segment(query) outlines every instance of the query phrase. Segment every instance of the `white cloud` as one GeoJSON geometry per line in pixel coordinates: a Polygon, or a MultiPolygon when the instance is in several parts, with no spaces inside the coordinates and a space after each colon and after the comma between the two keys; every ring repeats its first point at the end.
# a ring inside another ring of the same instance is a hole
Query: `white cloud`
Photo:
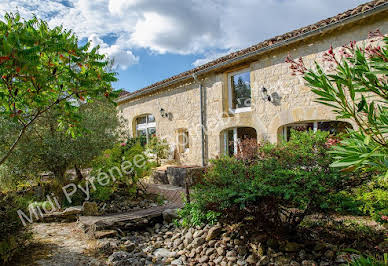
{"type": "Polygon", "coordinates": [[[366,0],[244,0],[237,1],[231,0],[165,0],[161,1],[149,0],[37,0],[0,0],[0,13],[19,10],[22,16],[31,17],[33,13],[47,20],[51,26],[62,25],[66,28],[73,29],[80,38],[97,39],[102,40],[104,36],[115,34],[118,38],[111,43],[101,42],[102,51],[115,58],[118,65],[124,69],[140,60],[131,52],[135,48],[146,48],[156,53],[195,54],[200,54],[206,57],[195,61],[194,66],[203,63],[207,60],[217,58],[220,54],[211,51],[228,51],[243,48],[268,38],[320,20],[361,4],[366,0]]]}
{"type": "Polygon", "coordinates": [[[98,45],[100,46],[100,53],[107,55],[110,58],[114,60],[114,65],[112,65],[116,68],[118,67],[124,70],[126,69],[130,66],[139,62],[139,57],[135,56],[130,50],[122,49],[119,45],[115,44],[110,46],[107,44],[95,34],[92,34],[88,39],[91,43],[91,47],[94,47],[98,45]]]}

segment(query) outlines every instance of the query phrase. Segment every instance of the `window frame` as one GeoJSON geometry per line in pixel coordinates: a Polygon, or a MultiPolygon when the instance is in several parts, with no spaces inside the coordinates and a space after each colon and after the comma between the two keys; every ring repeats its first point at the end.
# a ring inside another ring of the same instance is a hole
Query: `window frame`
{"type": "Polygon", "coordinates": [[[140,135],[138,133],[139,130],[144,130],[146,133],[146,141],[148,145],[150,139],[149,132],[148,132],[150,128],[155,128],[155,134],[156,132],[156,119],[154,115],[152,114],[145,114],[138,116],[135,118],[136,128],[136,137],[140,137],[140,135]],[[141,117],[146,117],[146,122],[144,123],[139,124],[138,121],[139,118],[143,118],[141,117]],[[148,122],[149,120],[149,116],[153,116],[154,118],[154,122],[148,122]]]}
{"type": "Polygon", "coordinates": [[[251,108],[252,104],[252,92],[251,79],[250,74],[251,76],[251,72],[250,68],[245,68],[240,70],[228,73],[227,75],[228,97],[228,107],[229,113],[234,114],[246,112],[248,112],[252,110],[251,108]],[[250,96],[251,102],[251,106],[238,108],[233,109],[233,90],[231,82],[231,79],[232,77],[244,73],[249,73],[249,78],[251,97],[250,96]]]}

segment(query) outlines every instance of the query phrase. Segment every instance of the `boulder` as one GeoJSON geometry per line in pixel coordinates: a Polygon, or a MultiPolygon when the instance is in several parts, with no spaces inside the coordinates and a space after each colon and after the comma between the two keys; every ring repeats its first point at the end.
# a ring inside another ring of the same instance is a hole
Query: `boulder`
{"type": "Polygon", "coordinates": [[[218,237],[219,237],[223,230],[224,229],[220,226],[218,225],[216,226],[215,226],[211,228],[210,229],[207,234],[206,239],[208,241],[212,240],[218,237]]]}
{"type": "Polygon", "coordinates": [[[177,209],[168,209],[164,210],[162,214],[163,218],[166,223],[170,223],[174,220],[178,218],[177,211],[177,209]]]}
{"type": "Polygon", "coordinates": [[[172,258],[176,257],[176,252],[172,252],[169,250],[164,248],[160,248],[154,251],[154,256],[158,258],[172,258]]]}
{"type": "Polygon", "coordinates": [[[119,252],[114,252],[113,254],[109,256],[108,261],[109,263],[113,263],[121,261],[128,260],[130,257],[131,259],[131,254],[127,252],[121,251],[117,251],[119,252]]]}

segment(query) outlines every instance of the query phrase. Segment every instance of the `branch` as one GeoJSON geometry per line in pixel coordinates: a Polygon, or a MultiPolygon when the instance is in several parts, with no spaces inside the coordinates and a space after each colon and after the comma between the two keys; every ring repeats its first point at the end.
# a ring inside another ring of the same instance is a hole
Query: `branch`
{"type": "Polygon", "coordinates": [[[52,103],[45,109],[41,111],[38,111],[36,115],[34,116],[32,120],[31,120],[26,124],[23,127],[19,133],[18,137],[17,138],[10,148],[6,153],[1,159],[0,162],[0,166],[7,160],[21,139],[25,133],[29,126],[30,126],[34,123],[36,119],[46,112],[48,111],[54,106],[64,100],[66,100],[73,96],[74,95],[73,93],[61,99],[58,99],[52,103]]]}

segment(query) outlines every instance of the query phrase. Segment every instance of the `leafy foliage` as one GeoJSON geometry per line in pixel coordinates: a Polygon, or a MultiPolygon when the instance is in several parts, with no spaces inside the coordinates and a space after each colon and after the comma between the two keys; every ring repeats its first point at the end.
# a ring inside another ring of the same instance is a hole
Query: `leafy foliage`
{"type": "Polygon", "coordinates": [[[148,151],[156,157],[156,162],[159,167],[160,163],[161,158],[162,159],[166,159],[168,154],[168,151],[169,147],[166,140],[165,139],[161,140],[160,139],[156,137],[152,137],[146,147],[148,151]]]}
{"type": "MultiPolygon", "coordinates": [[[[28,131],[29,134],[23,137],[11,156],[9,161],[4,165],[12,174],[6,178],[12,178],[16,180],[30,179],[43,173],[49,172],[54,174],[56,180],[61,187],[65,181],[65,172],[76,165],[80,168],[89,166],[91,160],[98,156],[105,150],[112,147],[117,140],[120,133],[118,129],[120,123],[115,106],[106,100],[81,104],[77,113],[81,116],[79,123],[83,130],[83,134],[74,139],[63,130],[58,130],[59,124],[58,119],[61,115],[60,111],[55,108],[49,111],[38,118],[28,131]]],[[[9,133],[4,132],[5,136],[9,133]]]]}
{"type": "Polygon", "coordinates": [[[103,154],[96,158],[92,163],[93,169],[91,175],[97,178],[100,173],[106,173],[116,180],[115,182],[111,182],[107,185],[103,186],[96,184],[96,191],[91,192],[93,199],[101,201],[107,200],[114,192],[121,187],[127,191],[129,195],[134,195],[138,193],[140,189],[138,185],[139,180],[149,174],[150,171],[155,165],[149,161],[145,153],[144,147],[141,146],[140,141],[133,144],[130,140],[128,147],[125,145],[117,144],[111,149],[106,150],[103,154]],[[121,171],[124,161],[128,168],[127,172],[121,171]]]}
{"type": "Polygon", "coordinates": [[[24,229],[22,224],[17,214],[17,210],[22,208],[26,208],[28,206],[23,202],[18,201],[18,196],[14,194],[6,194],[0,193],[0,205],[1,203],[0,212],[0,263],[5,263],[9,261],[15,253],[20,249],[24,247],[24,243],[29,237],[29,233],[24,229]]]}
{"type": "Polygon", "coordinates": [[[65,30],[61,27],[49,28],[47,23],[35,17],[29,20],[22,20],[19,14],[5,14],[5,21],[0,21],[0,104],[1,118],[14,122],[17,133],[8,138],[1,151],[0,165],[5,162],[26,132],[38,119],[54,107],[57,111],[56,119],[60,128],[75,136],[78,132],[80,119],[78,112],[81,102],[90,102],[96,99],[108,98],[113,100],[119,93],[113,91],[110,83],[116,81],[116,73],[109,71],[109,62],[104,56],[98,53],[98,47],[90,49],[90,42],[81,47],[77,38],[71,31],[65,30]]]}
{"type": "Polygon", "coordinates": [[[196,202],[192,202],[194,203],[186,203],[182,209],[179,209],[177,213],[179,218],[181,219],[178,223],[178,225],[186,227],[191,226],[198,226],[204,224],[214,224],[218,221],[217,220],[220,215],[220,213],[213,211],[211,211],[203,212],[200,205],[196,202]]]}
{"type": "Polygon", "coordinates": [[[293,232],[306,215],[316,212],[329,210],[330,195],[338,192],[351,183],[354,178],[350,175],[344,175],[335,169],[331,168],[332,157],[328,152],[326,144],[329,132],[302,132],[292,131],[290,141],[278,145],[266,144],[259,149],[260,158],[248,164],[243,160],[226,157],[212,161],[212,165],[206,174],[202,183],[194,189],[193,197],[200,210],[205,213],[209,210],[222,213],[224,219],[240,221],[242,217],[253,217],[253,221],[277,232],[293,232]]]}
{"type": "Polygon", "coordinates": [[[380,31],[369,34],[371,38],[366,46],[357,46],[354,41],[342,47],[337,54],[332,48],[323,56],[323,60],[336,67],[325,71],[317,62],[314,69],[307,70],[302,59],[295,61],[287,57],[286,61],[291,63],[291,67],[295,73],[304,74],[304,78],[317,96],[317,102],[329,106],[338,114],[338,118],[352,119],[357,123],[359,130],[350,132],[350,136],[342,141],[340,145],[335,147],[333,153],[336,160],[331,166],[350,170],[363,168],[368,169],[388,178],[388,146],[387,142],[388,126],[388,86],[387,82],[388,68],[388,37],[384,37],[380,31]]]}

